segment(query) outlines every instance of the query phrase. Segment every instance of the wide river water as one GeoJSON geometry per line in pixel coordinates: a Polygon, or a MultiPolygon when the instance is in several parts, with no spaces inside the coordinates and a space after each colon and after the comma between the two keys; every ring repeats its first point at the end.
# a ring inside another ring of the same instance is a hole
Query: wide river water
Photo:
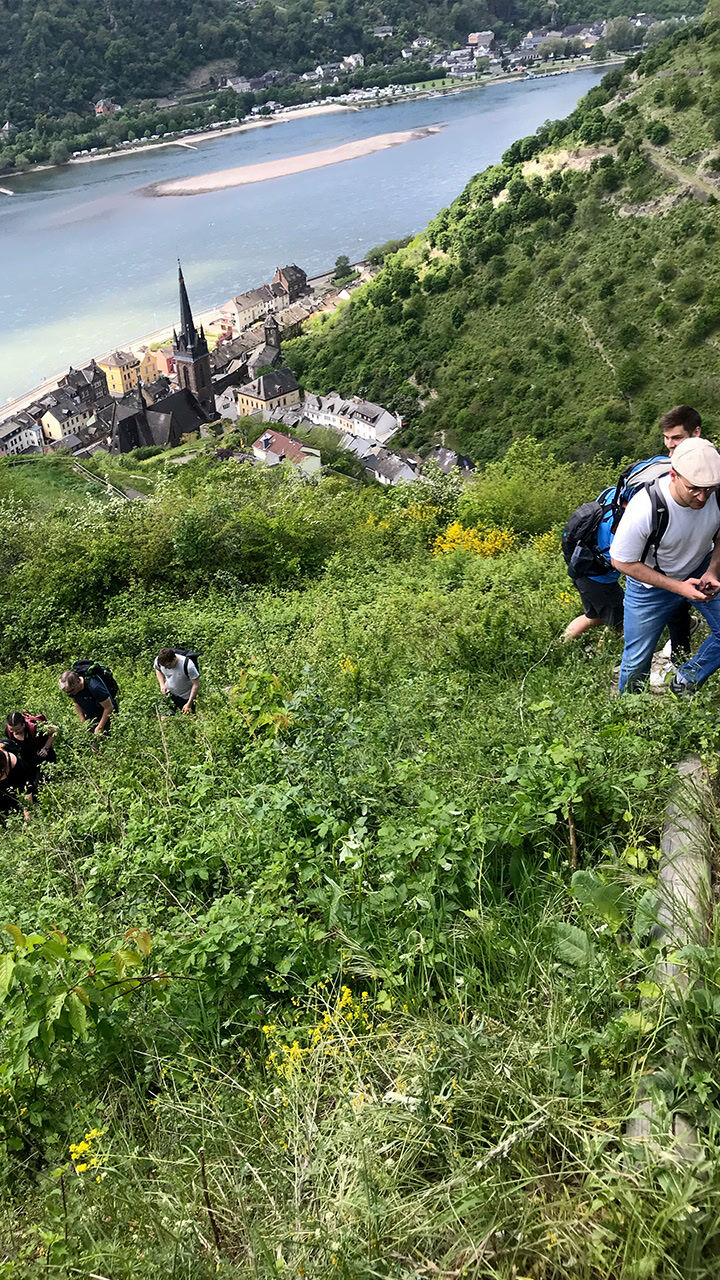
{"type": "Polygon", "coordinates": [[[457,94],[361,110],[306,117],[200,143],[195,151],[177,146],[1,180],[15,195],[0,197],[0,405],[56,373],[176,320],[177,306],[177,257],[181,258],[193,308],[199,312],[269,278],[278,265],[296,261],[311,275],[323,273],[342,252],[355,261],[378,242],[419,230],[460,192],[470,176],[496,161],[511,142],[534,131],[543,120],[565,117],[604,71],[590,68],[561,76],[481,87],[457,94]],[[440,132],[395,148],[306,173],[192,197],[154,198],[142,193],[146,184],[328,148],[357,139],[434,124],[444,125],[440,132]]]}

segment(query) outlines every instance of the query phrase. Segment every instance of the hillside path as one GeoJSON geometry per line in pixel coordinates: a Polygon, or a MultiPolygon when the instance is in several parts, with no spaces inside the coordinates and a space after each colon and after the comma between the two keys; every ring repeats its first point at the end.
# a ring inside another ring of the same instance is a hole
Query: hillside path
{"type": "Polygon", "coordinates": [[[710,195],[718,196],[720,192],[718,185],[699,175],[696,170],[687,168],[672,160],[663,152],[649,143],[645,143],[643,149],[650,163],[655,168],[665,176],[670,178],[690,192],[694,197],[704,203],[710,195]]]}

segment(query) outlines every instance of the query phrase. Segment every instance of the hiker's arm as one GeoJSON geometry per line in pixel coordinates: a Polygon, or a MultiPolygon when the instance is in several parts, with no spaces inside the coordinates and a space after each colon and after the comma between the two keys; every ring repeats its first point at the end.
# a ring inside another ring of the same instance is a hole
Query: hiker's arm
{"type": "Polygon", "coordinates": [[[100,703],[102,710],[102,715],[94,731],[95,735],[102,733],[114,709],[111,699],[108,698],[100,703]]]}
{"type": "Polygon", "coordinates": [[[702,579],[693,578],[685,580],[675,579],[658,571],[640,561],[630,562],[623,562],[611,556],[613,567],[626,576],[651,586],[660,588],[686,598],[692,601],[702,602],[707,600],[707,595],[696,586],[702,579]]]}
{"type": "Polygon", "coordinates": [[[191,690],[186,702],[182,709],[184,713],[191,711],[195,700],[197,696],[199,687],[199,675],[194,681],[193,679],[191,690]]]}
{"type": "Polygon", "coordinates": [[[52,748],[58,732],[57,726],[51,725],[47,725],[46,739],[42,748],[38,753],[38,758],[45,759],[52,748]]]}
{"type": "Polygon", "coordinates": [[[155,668],[155,673],[163,695],[167,694],[167,687],[165,679],[161,671],[157,668],[155,668]]]}
{"type": "Polygon", "coordinates": [[[74,705],[76,709],[77,713],[79,717],[83,723],[86,721],[86,717],[79,704],[74,700],[74,705]]]}

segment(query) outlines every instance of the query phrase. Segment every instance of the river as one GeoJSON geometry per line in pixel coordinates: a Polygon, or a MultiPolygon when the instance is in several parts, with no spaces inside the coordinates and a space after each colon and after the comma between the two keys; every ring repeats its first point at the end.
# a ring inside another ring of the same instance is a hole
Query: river
{"type": "Polygon", "coordinates": [[[325,271],[340,253],[358,260],[372,245],[420,229],[458,194],[470,176],[496,161],[514,139],[532,133],[543,120],[564,117],[604,72],[589,68],[551,78],[484,86],[448,96],[302,118],[202,142],[193,150],[176,146],[1,180],[14,194],[0,197],[0,404],[29,390],[47,377],[176,321],[177,257],[181,258],[193,307],[199,312],[271,277],[276,266],[295,261],[311,275],[325,271]],[[443,129],[418,141],[317,170],[189,198],[153,199],[142,191],[151,183],[328,148],[383,133],[420,128],[440,124],[443,129]]]}

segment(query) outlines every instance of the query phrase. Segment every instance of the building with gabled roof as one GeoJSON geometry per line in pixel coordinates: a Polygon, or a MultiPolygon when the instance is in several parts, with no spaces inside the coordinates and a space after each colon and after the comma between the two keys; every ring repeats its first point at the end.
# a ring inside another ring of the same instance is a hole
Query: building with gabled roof
{"type": "Polygon", "coordinates": [[[98,366],[106,377],[108,394],[120,397],[135,389],[138,385],[140,365],[140,359],[131,351],[115,350],[97,361],[98,366]]]}
{"type": "Polygon", "coordinates": [[[252,445],[253,454],[259,460],[273,467],[284,462],[289,462],[307,474],[319,474],[322,465],[320,451],[292,437],[278,431],[267,429],[252,445]]]}
{"type": "Polygon", "coordinates": [[[39,452],[43,449],[44,438],[41,426],[25,411],[20,411],[0,424],[0,455],[10,455],[39,452]]]}
{"type": "Polygon", "coordinates": [[[286,368],[277,368],[240,387],[235,395],[239,416],[246,416],[258,412],[268,412],[279,406],[284,408],[300,403],[300,390],[292,372],[286,368]]]}

